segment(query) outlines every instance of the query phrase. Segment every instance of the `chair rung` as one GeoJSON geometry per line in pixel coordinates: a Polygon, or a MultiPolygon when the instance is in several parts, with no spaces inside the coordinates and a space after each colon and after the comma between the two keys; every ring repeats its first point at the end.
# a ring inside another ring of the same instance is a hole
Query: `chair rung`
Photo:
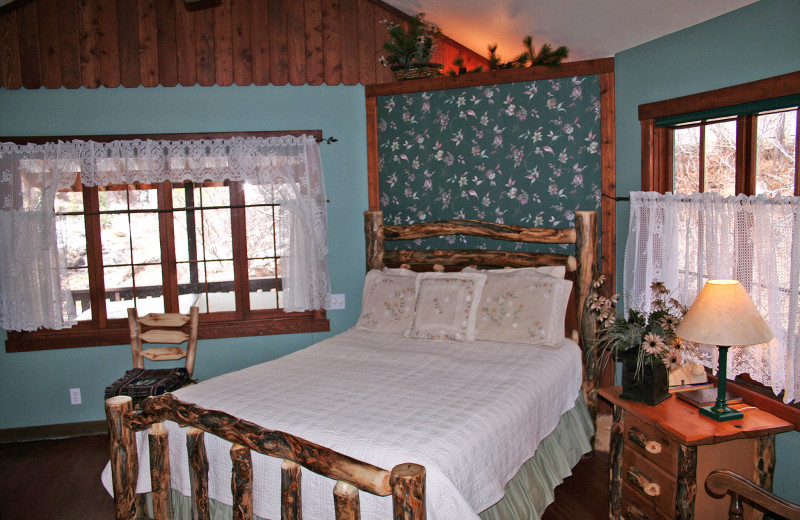
{"type": "Polygon", "coordinates": [[[145,332],[141,334],[141,339],[148,343],[158,343],[179,344],[187,341],[189,337],[188,334],[180,330],[161,330],[153,329],[145,332]]]}
{"type": "Polygon", "coordinates": [[[178,347],[163,347],[161,348],[152,348],[142,351],[142,356],[153,361],[160,361],[181,359],[186,356],[186,352],[182,349],[178,347]]]}
{"type": "Polygon", "coordinates": [[[147,326],[160,327],[180,327],[190,322],[190,317],[185,315],[174,313],[151,313],[138,318],[139,323],[147,326]]]}

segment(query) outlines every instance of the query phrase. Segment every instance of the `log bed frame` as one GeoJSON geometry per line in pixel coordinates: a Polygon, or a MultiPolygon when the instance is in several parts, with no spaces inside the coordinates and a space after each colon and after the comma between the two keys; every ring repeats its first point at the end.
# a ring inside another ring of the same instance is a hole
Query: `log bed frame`
{"type": "MultiPolygon", "coordinates": [[[[251,451],[283,459],[281,470],[281,516],[283,520],[301,520],[301,467],[337,481],[333,490],[336,520],[356,520],[360,519],[359,490],[382,496],[393,495],[393,520],[421,520],[425,518],[425,467],[411,463],[398,464],[390,472],[284,432],[270,430],[220,411],[208,410],[179,400],[170,394],[147,398],[139,410],[135,410],[131,398],[126,396],[112,397],[105,404],[109,432],[112,481],[116,519],[121,520],[146,518],[144,495],[137,495],[138,465],[136,432],[148,429],[154,519],[172,519],[169,451],[167,433],[162,423],[168,420],[188,427],[187,440],[191,486],[193,519],[210,519],[208,488],[208,464],[203,437],[207,433],[231,441],[233,520],[253,519],[253,477],[251,451]]],[[[583,393],[593,420],[596,416],[597,390],[597,361],[587,346],[594,333],[594,319],[585,307],[597,272],[597,213],[588,211],[576,211],[574,228],[533,228],[467,220],[450,220],[404,226],[386,226],[380,211],[366,211],[365,216],[365,233],[367,241],[367,270],[405,265],[415,270],[431,270],[435,264],[451,269],[470,265],[488,268],[563,265],[574,282],[571,310],[567,314],[568,335],[579,342],[584,353],[583,393]],[[575,255],[505,251],[465,250],[385,250],[386,240],[407,240],[448,235],[469,235],[516,242],[575,245],[575,255]]]]}

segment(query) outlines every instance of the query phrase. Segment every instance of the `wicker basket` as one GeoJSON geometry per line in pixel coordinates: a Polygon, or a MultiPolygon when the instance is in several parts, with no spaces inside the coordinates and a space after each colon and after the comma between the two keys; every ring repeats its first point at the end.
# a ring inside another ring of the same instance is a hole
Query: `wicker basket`
{"type": "Polygon", "coordinates": [[[410,68],[393,69],[395,79],[399,81],[432,77],[441,75],[442,64],[434,63],[426,63],[418,66],[414,66],[410,68]]]}

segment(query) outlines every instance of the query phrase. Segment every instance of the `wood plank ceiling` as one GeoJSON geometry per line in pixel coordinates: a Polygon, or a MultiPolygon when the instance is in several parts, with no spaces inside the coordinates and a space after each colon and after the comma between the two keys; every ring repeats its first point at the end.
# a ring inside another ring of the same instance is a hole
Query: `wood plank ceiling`
{"type": "MultiPolygon", "coordinates": [[[[191,3],[180,0],[17,0],[0,10],[0,84],[5,89],[74,88],[198,85],[232,85],[372,84],[393,81],[392,73],[377,62],[387,37],[384,20],[402,23],[409,18],[404,13],[378,0],[207,0],[191,3]]],[[[485,63],[485,59],[446,37],[440,45],[442,61],[447,64],[460,52],[470,66],[485,63]]]]}

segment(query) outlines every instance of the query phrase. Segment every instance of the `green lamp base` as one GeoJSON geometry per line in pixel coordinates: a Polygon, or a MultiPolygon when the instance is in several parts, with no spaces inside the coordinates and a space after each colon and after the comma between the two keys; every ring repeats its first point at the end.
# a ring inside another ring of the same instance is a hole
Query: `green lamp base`
{"type": "Polygon", "coordinates": [[[708,417],[716,421],[721,422],[743,418],[743,413],[731,408],[726,405],[720,406],[714,405],[700,408],[700,414],[708,417]]]}

